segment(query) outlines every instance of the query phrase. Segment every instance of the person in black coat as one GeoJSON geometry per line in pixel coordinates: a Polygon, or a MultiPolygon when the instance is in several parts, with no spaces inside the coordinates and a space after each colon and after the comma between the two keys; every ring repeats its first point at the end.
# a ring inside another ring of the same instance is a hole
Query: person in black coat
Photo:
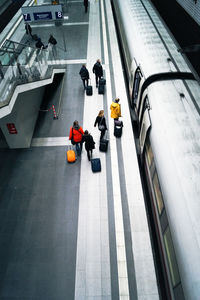
{"type": "Polygon", "coordinates": [[[87,152],[87,156],[89,161],[91,160],[93,149],[95,149],[95,143],[91,134],[88,133],[88,130],[85,130],[82,140],[82,142],[85,142],[85,148],[87,152]]]}
{"type": "Polygon", "coordinates": [[[84,0],[83,3],[85,7],[85,13],[87,13],[88,5],[88,0],[84,0]]]}
{"type": "Polygon", "coordinates": [[[101,132],[100,139],[101,140],[105,134],[105,132],[107,129],[106,120],[104,114],[104,110],[100,110],[98,116],[96,118],[94,125],[95,128],[98,123],[98,128],[101,132]]]}
{"type": "Polygon", "coordinates": [[[56,45],[57,43],[56,39],[54,38],[52,34],[51,34],[49,38],[48,43],[53,44],[51,45],[56,45]]]}
{"type": "Polygon", "coordinates": [[[32,36],[32,29],[29,23],[26,23],[25,26],[26,34],[28,34],[28,35],[32,36]]]}
{"type": "Polygon", "coordinates": [[[94,65],[92,70],[94,74],[95,72],[96,82],[96,87],[98,87],[98,84],[99,80],[103,75],[103,70],[100,59],[99,58],[95,64],[94,65]]]}
{"type": "Polygon", "coordinates": [[[88,87],[89,73],[87,69],[85,64],[83,64],[81,68],[79,73],[83,82],[84,89],[86,89],[86,84],[88,87]]]}
{"type": "Polygon", "coordinates": [[[44,45],[40,38],[39,37],[35,45],[37,49],[38,48],[37,52],[38,51],[40,50],[38,49],[45,49],[49,46],[48,45],[44,46],[44,45]]]}

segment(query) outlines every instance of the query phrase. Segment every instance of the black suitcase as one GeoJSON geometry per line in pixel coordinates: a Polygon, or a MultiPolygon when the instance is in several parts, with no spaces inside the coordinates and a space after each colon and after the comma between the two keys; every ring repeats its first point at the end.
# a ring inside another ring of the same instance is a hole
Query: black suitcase
{"type": "Polygon", "coordinates": [[[100,79],[99,80],[99,85],[105,85],[106,83],[106,79],[102,78],[100,79]]]}
{"type": "Polygon", "coordinates": [[[104,85],[99,85],[98,90],[98,94],[104,94],[104,85]]]}
{"type": "Polygon", "coordinates": [[[100,158],[93,158],[95,159],[91,159],[91,167],[93,172],[100,172],[101,170],[101,163],[100,158]]]}
{"type": "Polygon", "coordinates": [[[91,85],[88,85],[86,88],[86,93],[89,97],[90,96],[93,94],[93,89],[91,85]]]}
{"type": "Polygon", "coordinates": [[[121,137],[122,133],[122,126],[114,126],[114,136],[117,137],[121,137]]]}
{"type": "Polygon", "coordinates": [[[114,123],[115,126],[123,127],[123,122],[119,120],[115,120],[114,123]]]}
{"type": "Polygon", "coordinates": [[[100,141],[99,150],[103,152],[107,152],[108,144],[108,140],[106,139],[101,139],[100,141]]]}

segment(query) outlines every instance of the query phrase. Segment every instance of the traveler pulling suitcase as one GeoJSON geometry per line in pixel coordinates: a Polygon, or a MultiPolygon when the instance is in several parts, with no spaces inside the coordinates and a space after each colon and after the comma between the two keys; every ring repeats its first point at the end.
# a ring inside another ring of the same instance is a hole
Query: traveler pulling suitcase
{"type": "Polygon", "coordinates": [[[93,158],[95,159],[91,159],[91,167],[93,172],[101,172],[101,163],[100,158],[93,158]]]}

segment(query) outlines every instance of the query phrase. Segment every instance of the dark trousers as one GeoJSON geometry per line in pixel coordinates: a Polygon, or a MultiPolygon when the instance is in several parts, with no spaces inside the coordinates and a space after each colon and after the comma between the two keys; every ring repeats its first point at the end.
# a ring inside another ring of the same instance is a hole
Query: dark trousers
{"type": "Polygon", "coordinates": [[[91,159],[93,150],[92,149],[90,150],[85,150],[87,151],[87,155],[89,162],[91,159]]]}
{"type": "Polygon", "coordinates": [[[105,134],[105,131],[107,130],[102,130],[101,132],[100,139],[104,139],[103,138],[105,134]]]}
{"type": "Polygon", "coordinates": [[[99,79],[102,77],[100,76],[96,74],[95,73],[96,85],[97,87],[98,85],[99,79]]]}
{"type": "Polygon", "coordinates": [[[79,155],[80,157],[82,150],[82,146],[83,144],[84,143],[80,142],[75,144],[78,157],[79,155]]]}
{"type": "Polygon", "coordinates": [[[88,79],[82,79],[84,88],[87,86],[88,86],[88,79]]]}

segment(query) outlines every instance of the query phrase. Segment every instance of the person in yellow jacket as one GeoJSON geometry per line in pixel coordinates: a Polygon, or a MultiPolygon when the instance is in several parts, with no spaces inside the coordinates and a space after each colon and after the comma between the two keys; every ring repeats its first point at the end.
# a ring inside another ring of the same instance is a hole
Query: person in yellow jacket
{"type": "Polygon", "coordinates": [[[120,99],[118,98],[116,98],[112,103],[110,107],[111,113],[111,118],[116,119],[114,120],[118,120],[119,117],[121,117],[121,107],[119,103],[120,99]]]}

